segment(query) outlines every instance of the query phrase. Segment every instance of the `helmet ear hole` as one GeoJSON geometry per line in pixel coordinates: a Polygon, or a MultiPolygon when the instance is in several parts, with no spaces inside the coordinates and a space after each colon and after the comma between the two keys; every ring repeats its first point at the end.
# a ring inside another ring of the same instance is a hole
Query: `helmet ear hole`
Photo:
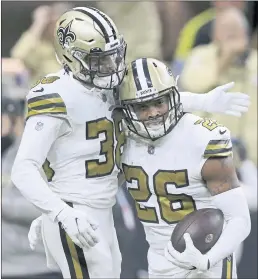
{"type": "Polygon", "coordinates": [[[154,62],[153,61],[153,65],[157,68],[157,64],[154,62]]]}

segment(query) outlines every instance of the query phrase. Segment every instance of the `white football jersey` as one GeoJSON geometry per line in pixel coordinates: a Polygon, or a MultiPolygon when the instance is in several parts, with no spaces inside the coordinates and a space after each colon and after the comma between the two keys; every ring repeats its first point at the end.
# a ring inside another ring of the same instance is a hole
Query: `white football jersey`
{"type": "Polygon", "coordinates": [[[111,103],[107,100],[112,98],[112,92],[107,90],[95,90],[92,92],[71,77],[62,69],[60,72],[47,76],[31,90],[27,97],[28,107],[28,111],[27,118],[42,114],[65,119],[69,125],[69,128],[65,134],[57,139],[52,146],[47,156],[49,166],[44,165],[44,169],[51,175],[48,179],[51,190],[64,200],[82,204],[86,204],[93,207],[111,207],[115,202],[115,197],[117,190],[117,177],[119,170],[121,152],[125,137],[122,131],[120,120],[114,122],[112,112],[110,109],[111,103]]]}
{"type": "Polygon", "coordinates": [[[197,116],[190,114],[185,114],[169,134],[153,142],[149,141],[143,140],[136,136],[128,137],[126,146],[123,153],[122,166],[127,184],[127,188],[136,202],[136,207],[138,215],[145,229],[147,240],[152,248],[163,249],[170,238],[174,227],[181,220],[188,214],[197,209],[210,207],[214,207],[212,203],[212,197],[205,184],[202,178],[201,173],[202,166],[209,157],[219,157],[232,155],[232,147],[229,131],[224,127],[209,119],[203,119],[197,116]]]}

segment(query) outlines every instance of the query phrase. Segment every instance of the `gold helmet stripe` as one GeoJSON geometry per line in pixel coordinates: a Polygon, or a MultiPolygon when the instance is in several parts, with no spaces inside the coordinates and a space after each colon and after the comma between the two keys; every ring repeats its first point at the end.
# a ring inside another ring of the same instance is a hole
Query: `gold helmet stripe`
{"type": "Polygon", "coordinates": [[[154,87],[153,86],[150,75],[147,63],[147,58],[142,58],[136,60],[131,63],[133,75],[136,87],[138,91],[150,88],[154,87]]]}
{"type": "Polygon", "coordinates": [[[116,35],[115,30],[111,24],[110,21],[107,21],[106,17],[103,16],[101,12],[96,9],[94,9],[83,7],[78,7],[73,9],[73,10],[80,12],[90,17],[94,21],[95,21],[98,26],[101,30],[104,36],[106,43],[108,43],[112,42],[116,39],[116,35]]]}

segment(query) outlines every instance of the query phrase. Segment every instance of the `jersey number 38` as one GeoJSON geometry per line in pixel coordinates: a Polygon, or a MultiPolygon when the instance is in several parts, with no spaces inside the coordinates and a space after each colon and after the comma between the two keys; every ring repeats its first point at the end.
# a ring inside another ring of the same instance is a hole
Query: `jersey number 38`
{"type": "Polygon", "coordinates": [[[121,119],[115,119],[114,122],[106,118],[101,118],[96,120],[87,122],[86,125],[86,140],[90,140],[99,138],[100,134],[104,133],[105,137],[100,143],[100,151],[99,156],[104,155],[104,159],[102,163],[99,159],[87,160],[85,163],[86,174],[86,178],[90,178],[101,177],[109,175],[114,171],[115,164],[119,170],[122,152],[122,148],[125,142],[125,135],[122,129],[122,123],[121,119]],[[114,145],[116,140],[116,146],[114,145]]]}

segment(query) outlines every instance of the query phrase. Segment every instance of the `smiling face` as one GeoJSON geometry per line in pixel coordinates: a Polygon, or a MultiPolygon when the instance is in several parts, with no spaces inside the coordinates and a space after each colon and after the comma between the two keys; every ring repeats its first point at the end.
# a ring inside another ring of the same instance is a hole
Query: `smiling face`
{"type": "Polygon", "coordinates": [[[140,104],[136,104],[132,106],[139,120],[144,121],[146,125],[146,126],[153,125],[161,124],[163,121],[163,115],[166,121],[169,109],[169,101],[168,96],[163,96],[161,98],[140,104]]]}
{"type": "Polygon", "coordinates": [[[123,110],[124,117],[124,121],[130,131],[140,137],[154,141],[168,134],[176,125],[183,115],[182,106],[180,100],[180,95],[177,89],[177,84],[170,69],[163,63],[155,59],[149,58],[140,58],[130,63],[126,72],[124,81],[121,86],[119,93],[119,98],[121,105],[118,107],[123,110]]]}

